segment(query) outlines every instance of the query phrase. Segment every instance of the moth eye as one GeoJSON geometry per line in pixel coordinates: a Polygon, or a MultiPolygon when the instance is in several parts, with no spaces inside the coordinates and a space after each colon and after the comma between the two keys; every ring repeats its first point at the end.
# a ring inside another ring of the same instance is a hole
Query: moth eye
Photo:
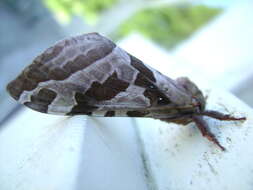
{"type": "Polygon", "coordinates": [[[150,85],[149,88],[151,89],[155,89],[155,86],[154,85],[150,85]]]}
{"type": "Polygon", "coordinates": [[[168,99],[163,97],[158,97],[157,102],[158,105],[166,105],[172,102],[168,99]]]}
{"type": "Polygon", "coordinates": [[[160,105],[164,105],[165,103],[164,98],[160,97],[158,97],[157,104],[160,105]]]}

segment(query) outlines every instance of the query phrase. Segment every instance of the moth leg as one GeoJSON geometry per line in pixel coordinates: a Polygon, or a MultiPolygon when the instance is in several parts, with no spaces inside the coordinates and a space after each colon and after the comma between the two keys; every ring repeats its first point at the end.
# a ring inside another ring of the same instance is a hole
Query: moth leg
{"type": "Polygon", "coordinates": [[[210,131],[208,124],[204,121],[202,116],[193,116],[192,118],[193,120],[196,124],[198,128],[201,132],[204,137],[205,137],[210,141],[214,143],[221,148],[222,151],[225,151],[225,149],[219,142],[216,138],[214,134],[210,131]]]}
{"type": "Polygon", "coordinates": [[[246,120],[246,117],[239,117],[237,118],[232,116],[228,114],[224,114],[216,111],[207,110],[201,113],[201,115],[203,115],[207,116],[220,120],[246,120]]]}

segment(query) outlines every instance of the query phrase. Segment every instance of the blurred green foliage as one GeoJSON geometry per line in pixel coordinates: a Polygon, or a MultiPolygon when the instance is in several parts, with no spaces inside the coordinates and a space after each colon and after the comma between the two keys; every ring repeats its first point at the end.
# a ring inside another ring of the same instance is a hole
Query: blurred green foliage
{"type": "Polygon", "coordinates": [[[161,7],[148,9],[138,12],[121,25],[115,33],[114,37],[118,39],[134,31],[140,32],[145,36],[151,39],[161,45],[167,48],[172,48],[181,41],[185,39],[191,35],[195,31],[215,16],[221,12],[221,9],[210,8],[203,6],[172,6],[168,7],[161,7]]]}
{"type": "Polygon", "coordinates": [[[45,5],[54,12],[57,18],[62,22],[66,22],[70,21],[71,17],[74,15],[78,15],[85,18],[85,21],[90,24],[95,23],[98,18],[100,13],[109,8],[119,0],[44,0],[45,5]]]}
{"type": "MultiPolygon", "coordinates": [[[[195,31],[215,16],[220,13],[222,9],[214,8],[198,5],[199,6],[183,5],[176,6],[167,6],[144,9],[138,12],[123,23],[110,36],[114,39],[119,39],[134,31],[136,31],[151,39],[166,48],[171,48],[188,37],[195,31]]],[[[95,24],[101,13],[112,7],[116,3],[120,0],[43,0],[48,8],[52,10],[59,20],[65,22],[69,21],[73,15],[78,15],[84,18],[88,24],[95,24]]]]}

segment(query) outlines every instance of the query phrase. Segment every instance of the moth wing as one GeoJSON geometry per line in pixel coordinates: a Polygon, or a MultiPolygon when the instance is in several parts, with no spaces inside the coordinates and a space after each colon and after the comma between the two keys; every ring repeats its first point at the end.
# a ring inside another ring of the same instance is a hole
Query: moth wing
{"type": "Polygon", "coordinates": [[[131,111],[135,114],[141,110],[152,109],[158,109],[163,106],[172,107],[178,102],[173,99],[173,93],[181,93],[175,86],[174,81],[165,76],[153,69],[147,66],[139,60],[118,47],[112,42],[106,38],[96,33],[90,33],[60,41],[37,57],[30,66],[29,66],[13,81],[7,86],[7,90],[16,100],[37,111],[47,113],[72,115],[79,114],[86,114],[90,115],[94,112],[105,112],[109,111],[113,116],[112,111],[131,111]]]}

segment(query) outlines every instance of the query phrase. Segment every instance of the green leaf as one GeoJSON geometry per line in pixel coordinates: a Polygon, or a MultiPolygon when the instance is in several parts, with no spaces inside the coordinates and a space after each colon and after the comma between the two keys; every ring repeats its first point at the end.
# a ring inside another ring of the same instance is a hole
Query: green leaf
{"type": "Polygon", "coordinates": [[[115,38],[121,38],[130,33],[134,31],[137,31],[161,45],[169,49],[173,47],[183,40],[189,37],[195,31],[221,12],[221,9],[210,8],[203,6],[171,6],[169,7],[151,8],[143,10],[137,13],[130,18],[122,24],[114,34],[113,34],[115,38]]]}

